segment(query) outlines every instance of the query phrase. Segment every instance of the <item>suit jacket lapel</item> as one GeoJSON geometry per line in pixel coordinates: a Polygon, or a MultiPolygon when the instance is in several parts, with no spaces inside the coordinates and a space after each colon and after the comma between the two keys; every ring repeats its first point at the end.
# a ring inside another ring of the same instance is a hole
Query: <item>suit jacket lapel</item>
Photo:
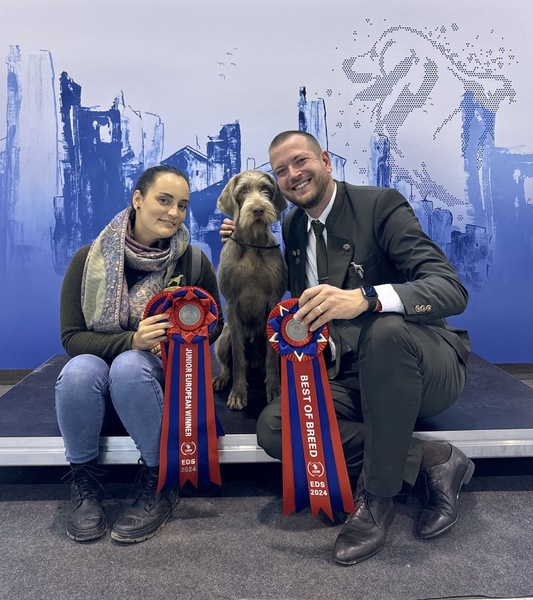
{"type": "MultiPolygon", "coordinates": [[[[343,287],[354,252],[354,245],[348,237],[342,237],[349,234],[347,227],[352,231],[354,223],[343,224],[346,189],[343,182],[337,182],[337,191],[333,207],[326,221],[328,254],[329,284],[341,288],[343,287]],[[336,233],[332,233],[335,226],[336,233]]],[[[287,249],[291,272],[291,294],[296,297],[301,295],[306,288],[306,267],[308,238],[307,225],[307,214],[302,210],[295,210],[288,232],[289,240],[287,249]]]]}
{"type": "Polygon", "coordinates": [[[297,210],[293,218],[289,232],[290,240],[290,248],[288,249],[291,272],[291,295],[298,298],[306,288],[306,262],[307,240],[307,215],[301,210],[297,210]]]}
{"type": "Polygon", "coordinates": [[[333,207],[326,221],[328,253],[328,258],[329,284],[336,287],[342,288],[354,253],[354,247],[350,239],[338,235],[339,227],[337,221],[342,218],[342,210],[345,200],[345,185],[341,182],[337,182],[337,191],[333,207]],[[338,234],[331,232],[335,226],[338,234]]]}

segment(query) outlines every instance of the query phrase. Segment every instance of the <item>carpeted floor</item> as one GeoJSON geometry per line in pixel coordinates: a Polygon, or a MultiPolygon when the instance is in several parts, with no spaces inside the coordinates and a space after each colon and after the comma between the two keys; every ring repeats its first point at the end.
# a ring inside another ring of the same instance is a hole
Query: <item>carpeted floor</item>
{"type": "MultiPolygon", "coordinates": [[[[5,600],[81,599],[88,600],[176,599],[295,600],[322,599],[407,600],[475,596],[508,598],[533,596],[533,459],[477,460],[476,474],[461,496],[462,519],[452,531],[435,541],[423,542],[413,538],[412,527],[419,505],[413,497],[396,502],[397,512],[384,550],[374,558],[353,567],[338,567],[331,561],[331,550],[339,529],[321,518],[313,518],[307,509],[298,514],[283,516],[281,504],[280,464],[274,463],[259,465],[223,465],[223,487],[200,493],[193,489],[185,490],[175,515],[157,536],[139,545],[123,546],[112,542],[109,536],[88,544],[73,543],[65,534],[65,520],[68,508],[69,487],[58,482],[67,469],[62,467],[0,468],[0,599],[5,600]]],[[[136,468],[113,466],[108,470],[106,511],[111,522],[125,504],[136,468]]]]}
{"type": "MultiPolygon", "coordinates": [[[[282,514],[280,464],[222,465],[223,487],[202,491],[186,489],[174,516],[157,536],[139,545],[123,546],[112,542],[109,536],[85,545],[70,541],[64,532],[69,500],[69,487],[59,482],[67,467],[0,467],[0,600],[173,600],[402,600],[484,598],[533,598],[533,458],[477,459],[475,476],[461,495],[461,520],[451,532],[428,543],[415,539],[411,530],[419,505],[413,496],[396,501],[397,513],[390,530],[385,549],[376,557],[353,567],[339,567],[331,561],[331,551],[339,529],[325,519],[312,517],[308,509],[288,516],[282,514]]],[[[105,507],[110,523],[126,505],[136,467],[115,465],[108,468],[105,507]]],[[[529,385],[533,385],[532,365],[500,365],[529,385]]],[[[17,381],[0,379],[0,394],[17,381]]]]}

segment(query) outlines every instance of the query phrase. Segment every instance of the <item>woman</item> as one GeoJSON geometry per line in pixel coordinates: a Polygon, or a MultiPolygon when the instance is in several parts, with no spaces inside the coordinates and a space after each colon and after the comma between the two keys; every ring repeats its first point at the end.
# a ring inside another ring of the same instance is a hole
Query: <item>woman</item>
{"type": "Polygon", "coordinates": [[[102,537],[108,528],[101,503],[102,487],[97,478],[104,473],[96,466],[99,449],[99,438],[106,408],[115,411],[141,455],[133,502],[119,517],[112,528],[111,537],[119,542],[139,542],[150,538],[165,524],[178,500],[177,490],[169,488],[156,495],[157,489],[164,378],[159,344],[166,339],[166,329],[171,326],[165,313],[142,319],[147,302],[167,286],[195,285],[208,291],[217,303],[219,320],[208,341],[212,344],[221,333],[223,321],[215,272],[207,257],[201,252],[201,266],[198,281],[191,281],[194,254],[184,222],[190,196],[189,184],[184,174],[173,167],[162,165],[147,169],[139,178],[132,199],[132,206],[119,213],[104,229],[92,245],[81,248],[74,256],[64,278],[61,296],[61,339],[67,354],[73,358],[63,367],[56,384],[56,412],[71,470],[69,476],[72,492],[67,535],[77,541],[86,541],[102,537]]]}

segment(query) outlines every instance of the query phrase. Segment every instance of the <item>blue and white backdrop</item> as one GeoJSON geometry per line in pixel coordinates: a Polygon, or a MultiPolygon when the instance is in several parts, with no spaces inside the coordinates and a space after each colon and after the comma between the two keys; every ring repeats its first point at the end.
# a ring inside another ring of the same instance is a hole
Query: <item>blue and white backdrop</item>
{"type": "Polygon", "coordinates": [[[194,240],[218,265],[220,213],[216,210],[217,195],[230,176],[247,168],[269,169],[267,147],[273,136],[283,129],[302,128],[314,133],[333,156],[336,176],[357,184],[377,184],[398,188],[410,201],[425,230],[438,242],[459,271],[472,297],[466,313],[450,321],[470,329],[475,352],[494,362],[533,362],[531,299],[533,295],[533,137],[531,65],[533,17],[530,0],[478,1],[378,0],[372,4],[346,0],[243,0],[183,2],[128,0],[66,2],[59,0],[19,0],[8,3],[0,20],[0,110],[7,116],[0,130],[0,368],[32,368],[61,350],[58,331],[58,305],[62,277],[75,250],[92,240],[111,217],[127,205],[136,177],[144,168],[164,162],[178,166],[189,174],[193,193],[188,223],[194,240]]]}

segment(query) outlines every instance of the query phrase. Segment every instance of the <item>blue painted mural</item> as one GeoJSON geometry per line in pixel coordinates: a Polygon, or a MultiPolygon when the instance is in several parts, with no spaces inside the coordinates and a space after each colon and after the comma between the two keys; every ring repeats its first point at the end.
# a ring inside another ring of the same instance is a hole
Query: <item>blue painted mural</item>
{"type": "MultiPolygon", "coordinates": [[[[320,74],[306,70],[307,81],[284,80],[283,89],[290,88],[286,120],[269,114],[261,96],[232,114],[214,97],[209,105],[214,113],[220,107],[219,126],[202,139],[195,135],[168,142],[169,115],[159,112],[157,94],[141,108],[129,105],[129,89],[115,95],[102,89],[99,105],[84,102],[84,76],[75,77],[53,58],[51,50],[26,51],[23,45],[9,45],[6,58],[6,134],[0,141],[0,276],[6,284],[0,298],[3,339],[0,349],[0,368],[34,367],[61,350],[58,332],[58,305],[62,276],[77,248],[92,241],[109,220],[129,203],[134,183],[144,168],[162,163],[172,164],[189,174],[192,195],[187,222],[194,243],[201,246],[217,267],[221,247],[218,231],[223,216],[216,209],[217,196],[230,177],[246,168],[270,169],[266,153],[269,141],[281,129],[298,128],[313,133],[331,154],[336,178],[356,183],[395,187],[407,197],[426,232],[439,244],[456,267],[472,296],[467,312],[451,321],[470,329],[476,353],[496,362],[532,362],[531,323],[527,301],[533,291],[533,152],[496,144],[500,111],[517,101],[516,83],[505,70],[519,59],[499,38],[485,48],[475,42],[453,42],[459,25],[425,27],[389,26],[367,19],[364,37],[356,30],[351,41],[334,45],[328,67],[320,74]],[[260,128],[262,133],[256,147],[248,142],[260,128]],[[248,148],[259,148],[252,157],[248,148]]],[[[215,67],[221,85],[231,86],[246,51],[233,45],[215,67]]]]}

